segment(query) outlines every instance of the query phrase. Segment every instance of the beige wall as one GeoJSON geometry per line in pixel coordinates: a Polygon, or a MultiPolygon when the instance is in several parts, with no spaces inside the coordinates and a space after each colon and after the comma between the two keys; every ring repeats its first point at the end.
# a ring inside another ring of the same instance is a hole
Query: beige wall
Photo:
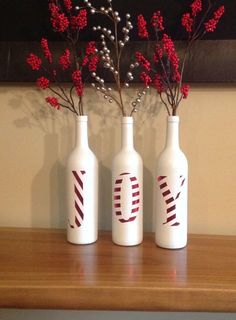
{"type": "MultiPolygon", "coordinates": [[[[66,214],[64,200],[65,196],[64,183],[64,174],[65,160],[73,146],[73,115],[52,110],[45,106],[43,100],[43,92],[38,90],[32,85],[1,85],[0,87],[0,133],[1,162],[0,171],[0,195],[1,203],[0,226],[39,227],[64,227],[66,214]]],[[[180,113],[181,119],[181,145],[189,161],[190,172],[189,181],[189,229],[191,233],[236,234],[236,129],[235,125],[236,111],[236,86],[209,86],[203,85],[193,87],[189,98],[181,107],[180,113]]],[[[90,118],[90,143],[100,162],[100,229],[111,229],[111,166],[112,158],[119,149],[119,119],[117,115],[115,106],[108,104],[90,89],[87,89],[88,97],[86,101],[90,118]]],[[[145,102],[147,112],[141,112],[137,115],[135,140],[136,148],[143,158],[144,164],[144,224],[145,230],[153,230],[153,195],[154,169],[156,158],[163,146],[165,134],[165,111],[157,101],[154,93],[147,95],[145,102]]],[[[127,95],[131,97],[134,91],[128,90],[127,95]]]]}

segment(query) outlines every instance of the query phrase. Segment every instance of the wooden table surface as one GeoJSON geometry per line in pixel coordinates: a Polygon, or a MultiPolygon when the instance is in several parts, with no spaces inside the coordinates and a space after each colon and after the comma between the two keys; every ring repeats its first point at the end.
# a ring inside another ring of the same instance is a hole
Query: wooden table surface
{"type": "Polygon", "coordinates": [[[65,231],[61,230],[33,229],[0,228],[0,308],[46,308],[69,309],[120,310],[192,311],[209,311],[236,312],[236,237],[230,236],[211,236],[189,235],[189,245],[181,250],[167,250],[156,247],[153,234],[145,234],[143,244],[135,247],[122,247],[112,244],[110,232],[101,232],[97,243],[83,246],[72,245],[66,242],[65,231]]]}

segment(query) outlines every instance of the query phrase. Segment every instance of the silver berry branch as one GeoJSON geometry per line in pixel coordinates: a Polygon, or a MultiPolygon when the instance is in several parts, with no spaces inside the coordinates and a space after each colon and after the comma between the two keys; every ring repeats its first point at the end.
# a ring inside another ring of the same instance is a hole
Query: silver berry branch
{"type": "Polygon", "coordinates": [[[102,62],[102,66],[110,71],[114,79],[116,86],[116,90],[112,90],[111,88],[107,88],[104,83],[104,79],[100,78],[96,73],[92,73],[92,77],[94,78],[94,82],[92,86],[102,93],[105,99],[108,99],[109,103],[115,102],[120,109],[122,116],[131,115],[138,110],[137,107],[141,100],[144,91],[138,92],[137,98],[131,103],[131,112],[127,112],[123,101],[124,88],[128,88],[130,83],[134,79],[133,72],[138,65],[138,63],[131,63],[127,72],[125,82],[121,84],[121,61],[123,49],[130,39],[130,31],[134,28],[130,20],[131,16],[128,12],[125,16],[125,24],[120,29],[121,18],[119,12],[113,9],[112,0],[106,0],[107,4],[107,7],[103,6],[99,8],[94,7],[88,0],[84,0],[84,4],[90,9],[91,14],[100,14],[106,16],[112,24],[111,29],[103,27],[99,25],[93,27],[93,31],[97,31],[100,32],[101,48],[98,53],[102,62]],[[107,44],[107,40],[113,46],[114,52],[114,57],[112,56],[107,44]],[[121,35],[117,33],[121,30],[121,35]]]}

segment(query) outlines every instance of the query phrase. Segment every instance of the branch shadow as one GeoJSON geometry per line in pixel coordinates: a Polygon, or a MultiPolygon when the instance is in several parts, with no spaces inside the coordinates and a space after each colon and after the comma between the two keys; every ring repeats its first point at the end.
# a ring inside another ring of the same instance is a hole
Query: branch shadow
{"type": "Polygon", "coordinates": [[[158,100],[156,95],[153,90],[150,90],[143,100],[143,104],[147,106],[145,110],[140,109],[139,113],[140,112],[136,127],[135,141],[137,145],[137,150],[142,156],[144,164],[143,171],[143,214],[143,223],[144,231],[154,231],[155,219],[154,201],[155,195],[155,165],[157,157],[156,142],[158,139],[158,134],[156,126],[156,121],[163,106],[158,100]]]}
{"type": "MultiPolygon", "coordinates": [[[[72,142],[71,121],[68,120],[68,113],[63,111],[63,119],[55,110],[48,108],[44,103],[42,97],[42,93],[38,93],[34,90],[30,90],[25,93],[17,93],[14,98],[9,101],[9,106],[14,109],[19,108],[22,116],[15,120],[13,124],[19,129],[26,128],[30,130],[39,130],[40,136],[37,142],[39,149],[43,148],[42,164],[37,173],[32,177],[31,190],[31,227],[64,227],[66,218],[65,197],[65,160],[71,149],[72,142]]],[[[36,155],[32,154],[32,162],[36,155]]],[[[30,167],[30,158],[28,160],[30,167]]]]}

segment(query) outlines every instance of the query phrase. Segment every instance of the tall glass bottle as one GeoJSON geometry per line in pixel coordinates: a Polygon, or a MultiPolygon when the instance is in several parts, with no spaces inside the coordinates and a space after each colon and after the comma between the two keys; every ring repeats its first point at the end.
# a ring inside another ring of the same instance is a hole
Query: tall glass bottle
{"type": "Polygon", "coordinates": [[[67,179],[67,208],[68,212],[67,233],[67,240],[72,243],[77,244],[87,244],[95,242],[97,240],[98,232],[98,162],[94,154],[89,147],[88,140],[88,132],[87,128],[88,116],[78,116],[76,123],[76,136],[75,147],[68,159],[66,171],[67,179]]]}
{"type": "Polygon", "coordinates": [[[133,141],[133,117],[123,117],[121,124],[121,149],[114,159],[112,167],[112,186],[113,190],[112,195],[113,208],[112,217],[112,239],[115,244],[126,246],[132,246],[140,244],[143,239],[143,165],[141,157],[134,148],[133,141]]]}
{"type": "Polygon", "coordinates": [[[156,183],[156,204],[155,209],[156,227],[155,234],[156,244],[161,247],[171,249],[178,249],[186,246],[187,242],[187,201],[188,195],[187,191],[188,179],[188,163],[186,158],[179,146],[179,116],[169,116],[167,119],[167,125],[166,144],[164,149],[160,155],[157,162],[156,183]]]}

